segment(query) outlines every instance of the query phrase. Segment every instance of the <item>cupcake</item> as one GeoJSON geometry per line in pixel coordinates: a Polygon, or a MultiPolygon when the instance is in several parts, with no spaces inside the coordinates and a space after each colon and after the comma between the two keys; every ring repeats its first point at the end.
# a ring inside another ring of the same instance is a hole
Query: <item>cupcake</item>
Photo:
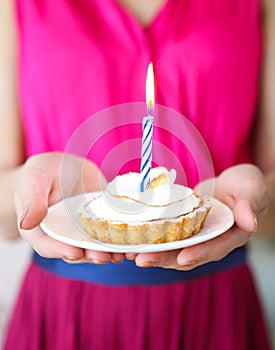
{"type": "Polygon", "coordinates": [[[129,245],[150,244],[154,244],[182,240],[190,237],[198,233],[203,226],[211,207],[210,199],[205,197],[201,197],[190,188],[175,184],[176,174],[175,170],[168,171],[165,167],[156,167],[151,170],[150,174],[151,180],[150,185],[146,188],[144,192],[140,192],[141,174],[133,172],[118,176],[111,182],[107,185],[106,189],[79,208],[77,213],[84,231],[93,238],[106,243],[129,245]]]}

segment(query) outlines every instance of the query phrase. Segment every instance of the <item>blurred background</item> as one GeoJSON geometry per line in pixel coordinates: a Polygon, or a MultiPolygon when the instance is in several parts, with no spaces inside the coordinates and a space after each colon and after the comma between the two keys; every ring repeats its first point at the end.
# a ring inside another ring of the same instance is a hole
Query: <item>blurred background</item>
{"type": "MultiPolygon", "coordinates": [[[[6,241],[0,240],[0,348],[1,350],[5,330],[10,313],[20,285],[24,276],[24,272],[28,265],[31,253],[30,249],[27,243],[21,240],[13,241],[6,241]]],[[[253,269],[258,288],[259,293],[261,297],[264,310],[270,335],[273,342],[273,349],[275,350],[275,239],[266,239],[253,238],[250,243],[250,263],[253,269]]]]}

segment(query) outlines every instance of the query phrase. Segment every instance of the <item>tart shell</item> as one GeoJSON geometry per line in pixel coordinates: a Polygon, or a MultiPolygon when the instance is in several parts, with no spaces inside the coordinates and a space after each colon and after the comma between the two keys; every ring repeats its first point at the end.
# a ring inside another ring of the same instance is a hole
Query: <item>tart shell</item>
{"type": "Polygon", "coordinates": [[[152,221],[136,223],[133,224],[116,221],[109,221],[105,219],[95,218],[89,217],[84,213],[85,207],[78,211],[77,213],[84,231],[91,237],[102,242],[114,244],[132,245],[147,244],[155,244],[182,240],[190,237],[198,233],[203,226],[210,210],[211,206],[209,199],[201,199],[200,206],[190,213],[186,214],[174,219],[161,219],[152,221]]]}

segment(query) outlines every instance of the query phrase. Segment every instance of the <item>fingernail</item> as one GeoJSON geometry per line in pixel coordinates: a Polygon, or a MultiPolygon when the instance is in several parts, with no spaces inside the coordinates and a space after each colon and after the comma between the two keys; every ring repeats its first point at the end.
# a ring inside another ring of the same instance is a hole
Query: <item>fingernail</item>
{"type": "Polygon", "coordinates": [[[70,261],[76,261],[81,259],[78,257],[65,257],[62,259],[70,261]]]}
{"type": "Polygon", "coordinates": [[[252,231],[256,232],[258,227],[258,222],[257,217],[255,213],[253,213],[254,228],[254,230],[252,231]]]}
{"type": "Polygon", "coordinates": [[[28,213],[29,209],[30,208],[27,208],[24,210],[19,222],[19,228],[22,229],[23,229],[23,227],[24,221],[28,213]]]}
{"type": "Polygon", "coordinates": [[[195,260],[189,260],[182,258],[184,259],[179,259],[178,262],[179,265],[185,267],[195,266],[197,263],[197,261],[195,260]]]}
{"type": "Polygon", "coordinates": [[[122,259],[118,260],[111,259],[111,262],[117,264],[122,263],[124,259],[120,260],[122,259]]]}
{"type": "Polygon", "coordinates": [[[147,268],[151,267],[156,266],[156,262],[154,261],[147,261],[145,262],[137,263],[137,265],[138,267],[147,268]]]}
{"type": "Polygon", "coordinates": [[[83,262],[80,258],[68,257],[70,258],[63,258],[63,262],[64,261],[69,264],[79,264],[83,262]]]}
{"type": "Polygon", "coordinates": [[[107,261],[104,261],[96,259],[90,259],[89,261],[94,264],[99,265],[107,264],[107,261]]]}

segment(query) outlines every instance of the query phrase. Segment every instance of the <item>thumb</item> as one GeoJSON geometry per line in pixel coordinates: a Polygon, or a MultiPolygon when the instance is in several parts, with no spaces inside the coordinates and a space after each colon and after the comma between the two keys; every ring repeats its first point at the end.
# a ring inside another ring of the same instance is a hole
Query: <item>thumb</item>
{"type": "Polygon", "coordinates": [[[257,229],[258,222],[257,221],[257,217],[255,211],[255,204],[247,199],[246,198],[242,198],[240,199],[236,199],[236,200],[232,209],[233,211],[234,219],[237,226],[241,229],[247,232],[255,232],[257,229]]]}
{"type": "Polygon", "coordinates": [[[30,230],[37,226],[44,218],[47,214],[48,208],[48,199],[50,191],[52,186],[52,182],[48,173],[44,169],[33,167],[27,167],[22,170],[21,177],[16,191],[15,192],[15,206],[17,214],[18,220],[18,225],[20,229],[30,230]]]}
{"type": "Polygon", "coordinates": [[[242,164],[230,168],[221,173],[216,182],[215,191],[215,196],[229,206],[233,211],[234,218],[236,223],[239,228],[247,232],[252,232],[256,231],[259,218],[267,206],[267,191],[264,177],[260,169],[253,165],[249,164],[242,164]]]}

